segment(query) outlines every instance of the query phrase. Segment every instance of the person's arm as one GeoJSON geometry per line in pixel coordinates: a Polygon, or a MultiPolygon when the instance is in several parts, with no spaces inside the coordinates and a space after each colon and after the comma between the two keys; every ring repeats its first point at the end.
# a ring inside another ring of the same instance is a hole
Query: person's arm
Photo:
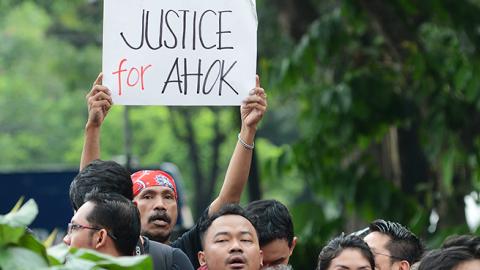
{"type": "MultiPolygon", "coordinates": [[[[248,179],[253,152],[253,150],[241,144],[240,140],[238,140],[234,151],[231,158],[219,196],[211,203],[209,210],[209,216],[217,211],[224,205],[230,203],[239,203],[242,192],[248,179]]],[[[258,123],[260,122],[267,108],[267,104],[265,91],[261,87],[258,75],[256,78],[256,87],[250,91],[250,95],[243,101],[240,108],[242,124],[239,137],[245,143],[251,146],[253,145],[258,123]]]]}
{"type": "Polygon", "coordinates": [[[102,85],[103,74],[102,76],[101,72],[93,84],[91,91],[86,96],[88,107],[88,119],[85,127],[84,138],[84,142],[80,164],[80,171],[92,161],[100,158],[100,134],[101,126],[112,105],[112,101],[110,92],[108,88],[102,85]]]}

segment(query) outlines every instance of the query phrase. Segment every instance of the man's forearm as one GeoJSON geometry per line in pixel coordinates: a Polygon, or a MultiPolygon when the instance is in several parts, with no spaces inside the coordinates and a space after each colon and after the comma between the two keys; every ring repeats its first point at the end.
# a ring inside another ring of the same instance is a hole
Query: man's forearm
{"type": "Polygon", "coordinates": [[[87,124],[84,135],[84,143],[82,151],[81,159],[80,164],[80,171],[85,167],[91,162],[96,159],[100,159],[100,127],[92,127],[87,124]]]}
{"type": "MultiPolygon", "coordinates": [[[[230,160],[223,184],[219,196],[211,203],[209,210],[209,216],[217,211],[224,205],[230,203],[237,203],[239,202],[244,188],[248,180],[253,152],[253,150],[247,148],[237,141],[235,149],[230,160]]],[[[242,127],[240,133],[240,137],[246,144],[253,145],[256,131],[256,128],[252,128],[242,127]]]]}

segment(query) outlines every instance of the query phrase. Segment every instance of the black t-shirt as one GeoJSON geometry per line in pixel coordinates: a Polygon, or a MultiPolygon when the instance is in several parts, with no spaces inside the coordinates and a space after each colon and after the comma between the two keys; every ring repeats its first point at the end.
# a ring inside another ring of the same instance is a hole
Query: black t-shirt
{"type": "Polygon", "coordinates": [[[150,240],[146,237],[142,235],[143,241],[143,246],[140,240],[137,244],[136,250],[136,255],[140,255],[147,254],[151,256],[153,261],[154,266],[154,270],[166,270],[170,269],[175,270],[194,270],[189,258],[182,250],[154,241],[150,240]]]}
{"type": "Polygon", "coordinates": [[[208,218],[208,207],[197,221],[195,225],[188,231],[183,234],[183,235],[173,242],[171,244],[172,247],[180,249],[187,255],[195,270],[200,266],[198,260],[198,252],[202,250],[199,228],[198,230],[198,224],[199,224],[208,218]]]}

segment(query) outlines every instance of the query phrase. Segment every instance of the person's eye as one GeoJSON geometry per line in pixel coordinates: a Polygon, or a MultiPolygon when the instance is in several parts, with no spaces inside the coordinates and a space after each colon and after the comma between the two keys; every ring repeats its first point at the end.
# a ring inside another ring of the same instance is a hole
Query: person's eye
{"type": "Polygon", "coordinates": [[[174,196],[170,194],[167,194],[163,197],[166,199],[173,200],[174,198],[174,196]]]}
{"type": "Polygon", "coordinates": [[[252,243],[253,241],[254,240],[248,239],[241,239],[242,242],[252,243]]]}
{"type": "Polygon", "coordinates": [[[147,199],[148,200],[153,198],[153,196],[148,194],[146,195],[145,196],[144,194],[143,199],[147,199]]]}
{"type": "Polygon", "coordinates": [[[228,241],[227,239],[219,238],[221,239],[217,239],[216,238],[215,243],[224,243],[228,241]]]}

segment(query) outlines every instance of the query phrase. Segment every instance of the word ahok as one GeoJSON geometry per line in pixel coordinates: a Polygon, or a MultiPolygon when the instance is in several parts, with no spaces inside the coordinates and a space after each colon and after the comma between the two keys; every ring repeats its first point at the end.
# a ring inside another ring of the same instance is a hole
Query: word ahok
{"type": "MultiPolygon", "coordinates": [[[[205,73],[203,73],[206,67],[199,58],[197,62],[198,64],[195,70],[189,70],[188,60],[184,57],[180,64],[180,59],[176,57],[168,76],[164,82],[162,93],[163,94],[168,90],[174,88],[181,94],[188,95],[190,89],[195,89],[197,94],[209,95],[210,94],[217,94],[221,96],[225,85],[237,95],[239,94],[231,84],[226,79],[227,75],[230,73],[237,63],[235,60],[232,64],[227,64],[225,60],[216,60],[210,65],[205,73]],[[195,87],[190,88],[192,80],[195,87]],[[212,93],[215,88],[216,90],[212,93]]],[[[145,75],[157,76],[150,71],[155,68],[151,65],[141,66],[140,68],[132,67],[128,68],[123,65],[129,61],[125,58],[120,61],[117,71],[112,72],[117,78],[119,96],[122,96],[124,81],[128,87],[138,87],[139,83],[142,91],[145,89],[145,75]]]]}
{"type": "Polygon", "coordinates": [[[225,60],[215,60],[209,67],[206,73],[202,73],[205,67],[202,63],[201,59],[198,60],[198,65],[196,71],[189,70],[188,64],[189,64],[187,59],[183,57],[183,67],[180,67],[179,58],[176,59],[164,84],[162,94],[168,89],[170,84],[177,88],[180,93],[186,95],[191,88],[189,88],[189,79],[193,79],[197,95],[199,94],[209,95],[215,87],[218,91],[213,92],[221,97],[224,85],[228,86],[237,96],[239,94],[230,83],[226,79],[227,76],[237,63],[237,61],[227,65],[225,60]]]}

